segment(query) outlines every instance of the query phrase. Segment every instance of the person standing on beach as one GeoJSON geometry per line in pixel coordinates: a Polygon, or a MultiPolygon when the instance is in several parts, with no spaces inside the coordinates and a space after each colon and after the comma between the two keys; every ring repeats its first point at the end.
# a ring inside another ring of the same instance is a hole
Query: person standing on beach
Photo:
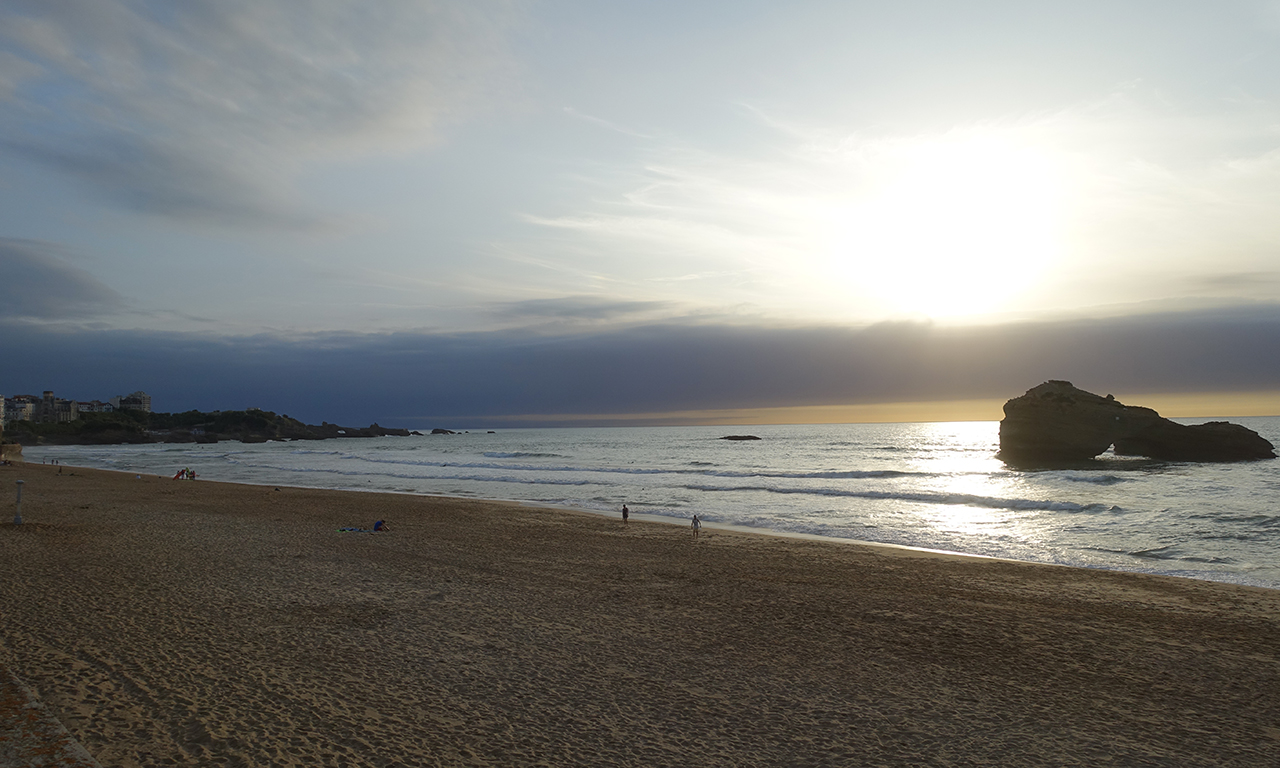
{"type": "Polygon", "coordinates": [[[698,516],[696,514],[692,516],[691,525],[693,540],[697,540],[699,537],[701,526],[701,522],[698,516]]]}
{"type": "Polygon", "coordinates": [[[629,511],[628,507],[624,504],[622,507],[622,518],[625,524],[628,521],[629,511]]]}

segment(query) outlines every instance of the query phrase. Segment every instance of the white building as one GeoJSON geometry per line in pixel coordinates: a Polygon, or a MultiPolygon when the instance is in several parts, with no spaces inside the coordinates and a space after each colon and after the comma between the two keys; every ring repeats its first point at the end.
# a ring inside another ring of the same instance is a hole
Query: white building
{"type": "Polygon", "coordinates": [[[79,410],[82,413],[107,413],[116,411],[115,406],[110,403],[104,402],[97,400],[85,402],[84,401],[78,402],[79,410]]]}
{"type": "Polygon", "coordinates": [[[131,410],[151,413],[151,396],[142,391],[136,391],[128,395],[118,396],[111,398],[110,404],[118,410],[131,410]]]}
{"type": "Polygon", "coordinates": [[[15,395],[4,400],[5,422],[33,421],[36,413],[36,405],[41,399],[31,395],[15,395]]]}

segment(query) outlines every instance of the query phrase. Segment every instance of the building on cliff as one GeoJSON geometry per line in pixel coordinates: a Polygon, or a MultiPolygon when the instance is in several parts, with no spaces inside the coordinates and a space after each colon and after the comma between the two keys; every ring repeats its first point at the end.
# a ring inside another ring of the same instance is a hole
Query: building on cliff
{"type": "Polygon", "coordinates": [[[79,410],[80,413],[108,413],[116,411],[116,407],[110,403],[97,400],[91,401],[82,401],[78,402],[79,410]]]}
{"type": "Polygon", "coordinates": [[[42,396],[18,395],[0,399],[4,406],[0,410],[0,423],[24,421],[39,423],[52,423],[76,421],[81,413],[107,413],[119,410],[131,410],[151,413],[151,396],[141,390],[128,395],[111,398],[111,403],[95,400],[83,402],[56,398],[53,391],[44,391],[42,396]]]}
{"type": "Polygon", "coordinates": [[[36,405],[41,399],[31,395],[15,395],[4,400],[5,422],[26,421],[34,421],[36,412],[36,405]]]}
{"type": "Polygon", "coordinates": [[[142,391],[136,391],[131,394],[113,397],[110,402],[117,410],[130,410],[150,413],[152,409],[151,404],[151,396],[142,391]]]}
{"type": "Polygon", "coordinates": [[[3,422],[26,421],[40,423],[53,423],[74,421],[79,418],[79,406],[75,401],[56,398],[52,391],[45,391],[41,397],[30,395],[16,395],[3,399],[3,422]]]}
{"type": "Polygon", "coordinates": [[[41,423],[57,423],[74,421],[79,418],[78,404],[76,401],[56,398],[53,391],[44,391],[41,399],[36,406],[36,415],[34,421],[41,423]]]}

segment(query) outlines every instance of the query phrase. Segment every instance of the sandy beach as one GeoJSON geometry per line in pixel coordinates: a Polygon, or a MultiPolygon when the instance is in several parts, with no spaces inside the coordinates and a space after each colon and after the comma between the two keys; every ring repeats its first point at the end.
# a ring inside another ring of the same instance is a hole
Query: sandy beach
{"type": "Polygon", "coordinates": [[[0,466],[0,661],[25,682],[93,756],[106,766],[805,765],[990,765],[1261,766],[1280,760],[1280,591],[1159,577],[973,559],[704,529],[696,543],[686,528],[489,502],[181,481],[68,467],[0,466]],[[14,480],[23,479],[22,526],[12,526],[14,480]],[[338,532],[341,527],[369,528],[377,518],[390,522],[388,534],[338,532]]]}

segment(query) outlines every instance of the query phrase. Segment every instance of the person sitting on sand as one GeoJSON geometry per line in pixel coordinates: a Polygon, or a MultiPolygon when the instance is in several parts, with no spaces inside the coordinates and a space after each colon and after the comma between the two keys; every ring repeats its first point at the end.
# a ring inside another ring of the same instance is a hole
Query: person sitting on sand
{"type": "Polygon", "coordinates": [[[390,531],[383,520],[379,520],[374,523],[373,530],[375,532],[390,531]]]}
{"type": "Polygon", "coordinates": [[[701,526],[701,522],[698,516],[696,514],[692,517],[691,524],[692,534],[695,541],[699,536],[701,526]]]}

